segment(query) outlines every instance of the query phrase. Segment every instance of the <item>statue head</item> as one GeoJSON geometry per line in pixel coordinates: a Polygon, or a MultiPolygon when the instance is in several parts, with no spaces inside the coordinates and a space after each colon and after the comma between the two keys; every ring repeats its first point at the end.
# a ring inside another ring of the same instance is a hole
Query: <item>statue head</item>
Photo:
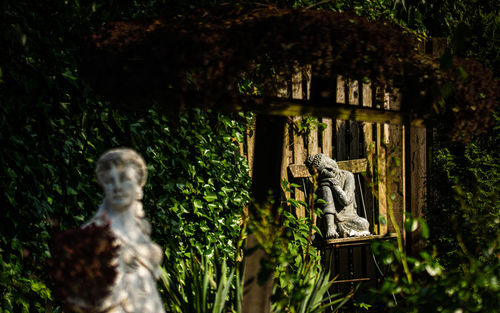
{"type": "Polygon", "coordinates": [[[127,148],[116,148],[108,151],[101,156],[97,163],[96,172],[97,180],[104,190],[105,196],[104,200],[108,208],[117,211],[121,211],[125,210],[138,200],[142,199],[142,188],[145,184],[147,176],[147,171],[145,163],[142,157],[134,150],[127,148]]]}
{"type": "Polygon", "coordinates": [[[326,170],[333,171],[337,169],[338,169],[338,163],[324,154],[320,153],[318,154],[309,156],[306,161],[305,164],[308,168],[311,171],[315,170],[319,173],[326,169],[326,170]]]}

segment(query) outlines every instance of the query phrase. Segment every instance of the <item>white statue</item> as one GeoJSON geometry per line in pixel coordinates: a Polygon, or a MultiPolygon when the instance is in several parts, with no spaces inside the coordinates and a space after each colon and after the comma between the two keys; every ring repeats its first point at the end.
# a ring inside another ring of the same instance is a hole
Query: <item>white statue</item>
{"type": "Polygon", "coordinates": [[[334,160],[323,154],[319,153],[308,157],[306,161],[306,166],[313,172],[317,172],[318,176],[318,189],[317,191],[319,198],[324,200],[323,209],[325,225],[324,229],[325,233],[325,239],[344,237],[351,237],[366,236],[370,235],[369,228],[369,222],[364,218],[357,215],[357,206],[355,198],[355,182],[353,173],[339,169],[338,165],[334,160]]]}
{"type": "Polygon", "coordinates": [[[116,313],[163,313],[164,310],[155,281],[159,278],[159,266],[162,260],[162,249],[150,240],[151,228],[149,222],[145,219],[141,201],[143,194],[142,189],[146,182],[147,172],[145,163],[141,156],[132,149],[120,148],[108,151],[98,159],[96,171],[98,183],[103,187],[105,197],[96,214],[83,227],[93,224],[100,226],[108,224],[119,246],[118,255],[116,262],[117,274],[109,295],[100,301],[98,308],[94,308],[97,312],[116,313]]]}

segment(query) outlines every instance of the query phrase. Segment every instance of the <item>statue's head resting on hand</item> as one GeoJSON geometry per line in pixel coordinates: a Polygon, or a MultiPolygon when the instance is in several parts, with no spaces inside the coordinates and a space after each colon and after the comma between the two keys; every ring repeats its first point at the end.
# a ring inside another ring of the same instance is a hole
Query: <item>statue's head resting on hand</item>
{"type": "Polygon", "coordinates": [[[338,166],[337,162],[325,155],[321,153],[318,154],[309,156],[306,161],[305,163],[308,168],[311,172],[316,171],[321,175],[324,173],[338,171],[338,166]]]}
{"type": "Polygon", "coordinates": [[[116,211],[122,211],[127,209],[136,201],[142,199],[142,188],[145,184],[147,176],[147,171],[145,162],[141,156],[134,150],[127,148],[119,148],[110,150],[101,156],[97,162],[96,173],[97,179],[104,191],[105,197],[104,201],[107,207],[116,211]]]}

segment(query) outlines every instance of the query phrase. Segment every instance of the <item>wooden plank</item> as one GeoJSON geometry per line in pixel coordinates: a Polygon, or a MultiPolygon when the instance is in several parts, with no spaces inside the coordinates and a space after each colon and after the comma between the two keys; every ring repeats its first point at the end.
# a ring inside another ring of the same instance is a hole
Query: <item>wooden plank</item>
{"type": "MultiPolygon", "coordinates": [[[[318,141],[319,140],[318,135],[319,131],[317,127],[313,127],[308,135],[308,151],[307,155],[312,155],[317,154],[319,149],[320,145],[318,141]]],[[[305,88],[306,99],[310,100],[311,96],[310,94],[311,88],[311,80],[312,70],[310,65],[308,65],[304,67],[303,72],[303,84],[305,85],[306,89],[305,88]]]]}
{"type": "MultiPolygon", "coordinates": [[[[360,153],[360,143],[361,141],[359,137],[360,136],[359,129],[359,123],[355,121],[349,121],[349,132],[350,136],[349,147],[349,159],[357,159],[361,156],[360,153]]],[[[349,87],[349,92],[350,102],[355,106],[359,106],[359,86],[358,81],[352,81],[349,87]]]]}
{"type": "Polygon", "coordinates": [[[311,92],[312,72],[312,66],[310,65],[306,65],[303,70],[303,83],[305,83],[306,90],[306,99],[310,100],[311,98],[311,92]]]}
{"type": "MultiPolygon", "coordinates": [[[[290,125],[286,124],[283,130],[283,139],[282,154],[281,175],[281,181],[285,180],[290,183],[290,179],[288,176],[288,171],[287,169],[290,162],[289,137],[289,126],[290,125]]],[[[284,193],[285,200],[291,198],[291,194],[289,191],[283,190],[283,195],[284,193]]]]}
{"type": "MultiPolygon", "coordinates": [[[[404,178],[401,164],[404,163],[404,155],[402,154],[403,138],[403,127],[400,125],[387,125],[388,139],[387,145],[388,147],[388,170],[387,174],[388,178],[388,185],[387,183],[389,199],[387,200],[392,202],[393,216],[398,227],[402,233],[404,230],[404,197],[405,193],[403,183],[404,178]]],[[[395,88],[389,100],[389,105],[390,109],[399,110],[401,106],[401,92],[395,88]]],[[[389,231],[394,232],[396,231],[391,222],[389,224],[389,231]]]]}
{"type": "MultiPolygon", "coordinates": [[[[348,248],[337,248],[339,256],[339,280],[347,280],[351,278],[350,275],[349,264],[350,266],[348,248]]],[[[350,285],[348,284],[343,284],[339,286],[339,291],[343,293],[347,293],[350,289],[350,285]]]]}
{"type": "Polygon", "coordinates": [[[335,284],[351,283],[356,282],[363,282],[368,281],[371,279],[369,278],[353,278],[355,279],[341,280],[336,280],[332,283],[335,284]]]}
{"type": "Polygon", "coordinates": [[[318,129],[315,127],[313,127],[307,136],[307,143],[308,141],[307,148],[307,155],[314,155],[318,153],[319,152],[318,149],[319,148],[318,141],[318,129]]]}
{"type": "Polygon", "coordinates": [[[286,77],[280,76],[277,78],[278,84],[277,93],[277,97],[280,98],[288,99],[290,97],[291,87],[293,87],[289,84],[291,83],[290,79],[286,79],[286,77]]]}
{"type": "MultiPolygon", "coordinates": [[[[319,129],[314,128],[308,136],[308,155],[313,155],[318,153],[321,148],[321,144],[319,141],[319,129]]],[[[305,86],[305,91],[306,99],[309,100],[311,99],[311,92],[312,70],[312,65],[306,65],[303,70],[303,83],[305,86]]],[[[313,211],[308,208],[310,218],[313,225],[317,225],[317,214],[313,211]]],[[[316,230],[312,229],[312,235],[315,235],[316,230]]],[[[306,199],[306,203],[310,203],[310,200],[306,199]]],[[[314,196],[309,194],[309,198],[314,196]]],[[[305,188],[308,188],[307,183],[305,188]]]]}
{"type": "MultiPolygon", "coordinates": [[[[335,160],[347,160],[346,134],[346,121],[338,119],[338,116],[335,122],[335,160]]],[[[336,101],[339,103],[345,103],[346,99],[346,91],[345,87],[346,83],[344,78],[342,76],[338,76],[337,80],[337,84],[336,101]]]]}
{"type": "Polygon", "coordinates": [[[349,144],[349,158],[354,159],[359,158],[361,149],[360,148],[360,134],[359,129],[360,125],[358,122],[354,121],[350,121],[349,124],[350,143],[349,144]]]}
{"type": "MultiPolygon", "coordinates": [[[[407,146],[406,142],[407,138],[406,134],[407,130],[407,126],[403,125],[401,133],[402,138],[401,147],[401,158],[402,156],[401,167],[402,186],[403,194],[403,209],[402,207],[403,215],[403,226],[406,218],[406,213],[408,208],[407,203],[408,205],[408,200],[409,194],[408,196],[407,181],[407,162],[406,160],[407,154],[406,152],[407,146]]],[[[406,247],[406,239],[407,233],[404,227],[402,232],[404,243],[406,247]]]]}
{"type": "MultiPolygon", "coordinates": [[[[303,164],[305,161],[307,156],[307,152],[304,145],[304,138],[294,133],[293,136],[293,162],[296,164],[303,164]]],[[[302,99],[303,95],[302,84],[302,73],[298,72],[293,74],[291,83],[292,87],[292,99],[302,99]]],[[[303,190],[299,188],[294,188],[294,196],[295,200],[301,201],[305,201],[305,195],[303,190]]],[[[296,208],[296,216],[299,218],[305,217],[305,208],[301,207],[302,208],[296,208]]],[[[291,119],[295,123],[300,123],[302,118],[301,116],[296,116],[291,119]]]]}
{"type": "Polygon", "coordinates": [[[321,145],[322,149],[322,153],[330,157],[331,159],[333,156],[333,150],[332,146],[333,138],[333,126],[332,128],[333,123],[331,118],[322,118],[322,124],[323,122],[326,126],[322,133],[322,140],[321,145]]]}
{"type": "MultiPolygon", "coordinates": [[[[425,205],[426,191],[426,138],[426,129],[413,127],[409,126],[409,150],[410,154],[409,167],[405,170],[409,171],[410,178],[408,196],[410,198],[410,202],[408,208],[414,218],[418,218],[423,217],[423,209],[425,205]]],[[[410,253],[415,255],[424,248],[424,243],[421,234],[420,228],[409,235],[410,253]]]]}
{"type": "Polygon", "coordinates": [[[349,104],[354,105],[359,105],[359,93],[360,95],[359,86],[359,81],[355,80],[349,80],[349,104]]]}
{"type": "Polygon", "coordinates": [[[353,272],[354,278],[361,278],[366,277],[366,255],[362,251],[366,248],[362,246],[352,247],[353,251],[353,272]]]}
{"type": "MultiPolygon", "coordinates": [[[[291,161],[290,159],[291,155],[289,148],[290,145],[289,140],[289,132],[290,126],[287,122],[284,127],[283,132],[282,162],[281,169],[281,181],[285,180],[289,182],[290,180],[288,176],[287,168],[291,161]]],[[[289,79],[278,77],[278,83],[277,98],[283,98],[287,99],[291,97],[291,80],[289,79]]],[[[286,199],[290,199],[292,194],[288,191],[283,190],[283,194],[286,199]]]]}
{"type": "MultiPolygon", "coordinates": [[[[355,173],[359,173],[366,172],[368,164],[367,159],[356,159],[352,160],[338,161],[337,163],[340,169],[346,170],[355,173]]],[[[288,168],[289,168],[291,173],[294,178],[300,178],[311,177],[311,175],[305,164],[289,164],[288,168]]]]}
{"type": "MultiPolygon", "coordinates": [[[[383,143],[386,144],[388,143],[389,139],[389,123],[384,123],[383,139],[383,143]]],[[[390,109],[390,102],[391,94],[387,92],[384,92],[384,97],[383,108],[386,109],[390,109]]],[[[398,109],[397,111],[399,111],[398,109]]]]}
{"type": "MultiPolygon", "coordinates": [[[[373,169],[373,156],[375,153],[375,146],[373,142],[373,123],[365,122],[362,124],[363,136],[364,139],[363,144],[364,150],[363,152],[367,159],[368,164],[367,171],[367,177],[373,177],[374,172],[373,169]]],[[[364,196],[365,206],[367,213],[367,218],[370,224],[371,230],[373,232],[374,227],[377,223],[374,217],[373,202],[372,186],[369,185],[375,183],[374,182],[365,182],[364,189],[364,196]]],[[[371,107],[372,103],[372,90],[370,84],[363,84],[361,99],[362,99],[362,105],[366,107],[371,107]]]]}
{"type": "Polygon", "coordinates": [[[249,174],[251,178],[253,175],[254,156],[255,140],[255,126],[253,125],[246,129],[246,135],[247,155],[247,159],[249,167],[249,174]]]}
{"type": "Polygon", "coordinates": [[[336,93],[336,102],[345,104],[346,103],[345,92],[345,78],[340,75],[337,76],[336,93]]]}
{"type": "Polygon", "coordinates": [[[386,183],[387,185],[386,176],[386,148],[383,142],[383,135],[384,125],[377,124],[376,128],[377,132],[376,134],[377,168],[377,175],[378,207],[379,225],[378,230],[378,234],[384,235],[388,231],[387,225],[388,220],[387,209],[387,192],[386,183]],[[385,223],[380,222],[381,221],[385,221],[385,223]]]}
{"type": "Polygon", "coordinates": [[[291,81],[292,99],[303,99],[302,72],[298,71],[292,75],[291,81]]]}
{"type": "Polygon", "coordinates": [[[294,178],[302,178],[311,177],[311,175],[309,172],[308,168],[303,164],[290,164],[289,167],[291,173],[294,178]]]}
{"type": "Polygon", "coordinates": [[[349,171],[353,173],[362,173],[367,171],[367,169],[368,163],[366,158],[362,158],[364,159],[355,159],[342,161],[338,161],[337,163],[340,169],[341,169],[349,171]]]}
{"type": "Polygon", "coordinates": [[[336,149],[335,150],[335,159],[338,160],[346,160],[347,158],[346,138],[346,134],[345,121],[340,120],[336,120],[335,144],[336,149]]]}
{"type": "MultiPolygon", "coordinates": [[[[244,106],[236,105],[236,110],[250,111],[272,115],[285,116],[302,116],[306,114],[319,117],[334,117],[341,120],[347,120],[362,121],[376,123],[402,124],[406,121],[405,113],[401,112],[374,108],[360,107],[338,103],[313,102],[308,100],[287,100],[274,98],[276,99],[269,99],[267,105],[257,105],[249,103],[244,106]]],[[[417,127],[424,127],[424,119],[412,119],[411,124],[417,127]]]]}
{"type": "Polygon", "coordinates": [[[324,240],[316,243],[315,242],[315,246],[320,247],[328,247],[332,248],[338,245],[342,246],[341,245],[353,243],[358,243],[366,245],[371,245],[372,241],[379,240],[392,240],[396,238],[396,234],[392,233],[388,233],[384,235],[372,235],[357,237],[337,238],[324,240]]]}
{"type": "MultiPolygon", "coordinates": [[[[375,153],[375,145],[373,142],[373,123],[367,122],[362,122],[363,140],[363,154],[366,158],[368,163],[366,176],[365,177],[373,179],[374,175],[373,164],[374,166],[373,157],[375,153]]],[[[374,202],[374,196],[372,192],[373,181],[367,181],[365,180],[363,185],[364,189],[363,193],[363,197],[366,213],[366,217],[370,225],[370,231],[373,235],[375,229],[377,229],[378,224],[375,218],[374,202]]],[[[375,280],[371,286],[376,286],[377,271],[371,255],[371,250],[366,252],[366,248],[364,255],[365,255],[367,276],[375,280]]],[[[372,107],[372,89],[370,84],[362,84],[360,100],[361,98],[361,105],[368,108],[372,107]]]]}
{"type": "Polygon", "coordinates": [[[242,155],[248,163],[248,158],[246,153],[245,152],[244,142],[238,142],[238,144],[240,155],[242,155]]]}
{"type": "MultiPolygon", "coordinates": [[[[349,149],[349,159],[357,159],[361,157],[360,152],[360,144],[361,142],[359,130],[359,126],[358,122],[354,121],[349,121],[349,132],[350,136],[349,149]]],[[[361,248],[355,247],[350,250],[352,260],[351,267],[352,265],[351,271],[353,276],[350,278],[357,278],[362,277],[363,273],[363,266],[362,253],[361,248]]],[[[354,105],[359,105],[359,81],[351,81],[349,85],[349,102],[354,105]]],[[[356,206],[358,215],[364,216],[363,211],[361,205],[361,194],[362,190],[360,190],[358,184],[355,184],[356,188],[355,197],[356,206]]],[[[357,178],[356,176],[360,174],[355,174],[355,178],[357,178]]]]}

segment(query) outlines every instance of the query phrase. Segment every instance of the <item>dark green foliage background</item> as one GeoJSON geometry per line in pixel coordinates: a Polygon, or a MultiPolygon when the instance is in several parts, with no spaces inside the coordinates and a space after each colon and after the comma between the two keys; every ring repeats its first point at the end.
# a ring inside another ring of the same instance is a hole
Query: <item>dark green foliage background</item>
{"type": "MultiPolygon", "coordinates": [[[[134,147],[143,154],[148,164],[149,178],[145,191],[144,207],[153,224],[153,239],[166,248],[165,266],[172,266],[188,254],[190,246],[202,253],[211,253],[213,247],[231,258],[238,230],[241,208],[248,200],[248,181],[246,164],[236,150],[244,130],[245,118],[191,110],[182,113],[166,111],[165,106],[144,104],[143,110],[129,112],[114,108],[94,94],[79,77],[77,57],[84,37],[109,21],[154,17],[212,4],[217,1],[155,1],[96,1],[56,0],[40,1],[18,0],[0,2],[0,163],[0,187],[2,207],[0,211],[0,308],[5,312],[51,312],[59,310],[49,289],[44,263],[48,255],[48,242],[52,231],[78,226],[91,216],[100,202],[101,191],[94,178],[95,160],[106,149],[122,145],[134,147]]],[[[382,292],[381,298],[387,306],[394,292],[410,287],[407,305],[418,308],[419,301],[425,298],[431,308],[437,303],[445,303],[446,295],[436,293],[433,299],[424,290],[462,290],[463,299],[470,295],[474,304],[481,300],[482,291],[492,292],[489,301],[499,293],[491,287],[490,277],[498,277],[498,258],[488,250],[499,238],[498,172],[498,126],[469,144],[450,142],[446,134],[436,139],[433,174],[430,181],[434,205],[427,209],[432,244],[436,244],[439,260],[450,271],[439,284],[423,279],[410,286],[399,280],[382,292]],[[463,238],[468,256],[458,245],[457,234],[463,238]],[[454,221],[443,226],[441,221],[454,221]],[[464,263],[468,271],[459,269],[464,263]]],[[[452,54],[474,57],[498,73],[499,64],[498,39],[500,21],[498,3],[494,0],[447,1],[395,0],[367,1],[284,1],[272,1],[282,7],[310,6],[348,12],[397,23],[411,31],[428,31],[428,36],[448,36],[452,54]]]]}
{"type": "Polygon", "coordinates": [[[458,266],[464,253],[476,258],[481,258],[491,249],[497,250],[500,237],[500,148],[500,134],[498,126],[498,117],[496,117],[497,124],[495,128],[490,130],[489,134],[475,138],[468,146],[461,143],[444,141],[438,137],[434,147],[436,151],[433,158],[432,169],[429,179],[429,205],[425,213],[431,232],[430,243],[434,244],[442,254],[441,259],[442,263],[454,267],[458,266]],[[448,222],[442,223],[445,218],[448,222]],[[463,246],[459,246],[462,240],[463,246]]]}
{"type": "Polygon", "coordinates": [[[156,2],[108,1],[101,3],[55,0],[42,2],[24,1],[9,1],[0,3],[0,129],[1,155],[0,186],[2,202],[0,232],[0,307],[3,312],[50,312],[59,310],[47,285],[45,261],[49,254],[48,242],[53,231],[79,226],[94,213],[101,200],[101,193],[94,176],[95,161],[107,149],[119,146],[133,147],[143,155],[148,165],[149,177],[145,190],[144,205],[146,213],[153,224],[153,239],[166,249],[165,266],[171,268],[187,255],[190,248],[207,255],[217,248],[220,254],[232,260],[239,229],[241,210],[248,201],[248,167],[237,149],[248,120],[244,117],[223,115],[194,109],[178,113],[145,103],[142,110],[130,112],[114,108],[95,95],[79,77],[77,56],[83,38],[109,20],[135,18],[151,14],[156,2]]]}

